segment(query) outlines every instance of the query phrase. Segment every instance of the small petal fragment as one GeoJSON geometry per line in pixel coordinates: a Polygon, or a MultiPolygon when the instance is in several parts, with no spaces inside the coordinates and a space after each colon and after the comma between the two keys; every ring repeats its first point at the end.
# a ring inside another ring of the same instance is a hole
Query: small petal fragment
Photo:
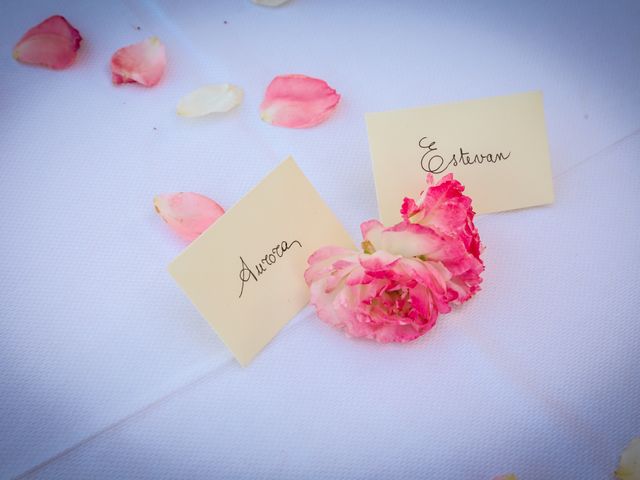
{"type": "Polygon", "coordinates": [[[144,41],[118,49],[113,55],[111,60],[112,80],[114,84],[133,83],[138,83],[148,87],[156,85],[160,80],[164,72],[166,65],[166,54],[165,47],[157,37],[150,37],[144,41]]]}
{"type": "Polygon", "coordinates": [[[264,6],[273,7],[277,7],[282,5],[288,2],[290,0],[253,0],[253,3],[264,6]]]}
{"type": "Polygon", "coordinates": [[[54,15],[27,31],[16,45],[13,52],[13,57],[22,63],[38,65],[58,70],[67,68],[75,62],[82,38],[78,30],[73,27],[63,16],[54,15]]]}
{"type": "Polygon", "coordinates": [[[177,107],[177,114],[186,117],[198,117],[207,115],[213,113],[218,113],[227,112],[240,104],[243,99],[243,90],[236,86],[231,84],[206,85],[181,98],[177,107]]]}
{"type": "Polygon", "coordinates": [[[154,198],[154,206],[156,211],[169,226],[178,234],[187,241],[191,241],[195,239],[220,217],[224,214],[224,209],[214,201],[203,195],[191,192],[181,192],[179,193],[167,194],[159,195],[154,198]]]}
{"type": "Polygon", "coordinates": [[[640,480],[640,437],[632,440],[622,453],[618,467],[615,472],[616,479],[625,480],[640,480]]]}
{"type": "Polygon", "coordinates": [[[323,80],[298,74],[292,74],[275,77],[267,88],[264,99],[261,105],[261,119],[274,125],[291,128],[308,128],[319,124],[326,120],[334,111],[340,100],[340,95],[323,80]]]}

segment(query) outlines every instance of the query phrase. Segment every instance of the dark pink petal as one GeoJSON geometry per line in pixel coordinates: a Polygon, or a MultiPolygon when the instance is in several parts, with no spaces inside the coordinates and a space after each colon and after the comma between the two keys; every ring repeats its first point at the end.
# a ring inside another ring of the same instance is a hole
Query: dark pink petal
{"type": "Polygon", "coordinates": [[[434,176],[430,173],[427,177],[427,187],[421,194],[419,203],[410,198],[405,198],[401,208],[401,213],[405,221],[419,224],[431,227],[443,233],[459,237],[464,243],[467,250],[479,259],[483,248],[476,228],[474,224],[474,214],[471,198],[463,194],[464,186],[449,174],[441,178],[438,183],[434,183],[434,176]]]}
{"type": "Polygon", "coordinates": [[[156,211],[169,226],[177,233],[186,240],[191,241],[198,237],[202,233],[221,216],[224,214],[224,209],[214,201],[207,197],[198,193],[186,192],[159,195],[154,198],[154,206],[156,211]]]}
{"type": "Polygon", "coordinates": [[[41,23],[27,31],[16,45],[13,52],[13,57],[22,63],[39,65],[54,69],[64,69],[74,64],[82,38],[78,30],[73,27],[63,16],[56,15],[48,18],[41,23]]]}
{"type": "Polygon", "coordinates": [[[261,117],[265,122],[284,127],[295,128],[308,128],[319,124],[326,120],[334,111],[340,100],[340,95],[323,80],[297,74],[276,76],[267,88],[264,99],[261,105],[261,117]]]}
{"type": "Polygon", "coordinates": [[[160,80],[164,72],[166,65],[166,54],[165,47],[157,37],[151,37],[141,42],[121,48],[114,53],[111,60],[112,80],[114,84],[133,83],[138,83],[148,87],[156,85],[160,80]]]}

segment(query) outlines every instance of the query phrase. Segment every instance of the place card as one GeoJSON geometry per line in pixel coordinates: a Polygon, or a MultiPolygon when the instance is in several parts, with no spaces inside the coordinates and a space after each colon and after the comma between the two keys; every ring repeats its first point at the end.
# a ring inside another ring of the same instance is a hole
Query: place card
{"type": "Polygon", "coordinates": [[[377,194],[380,218],[384,224],[391,225],[400,220],[400,208],[404,197],[417,197],[425,187],[425,178],[430,172],[437,179],[450,173],[465,186],[465,193],[472,198],[474,210],[478,213],[485,213],[516,209],[552,203],[554,198],[548,145],[541,92],[527,93],[419,108],[367,114],[366,119],[377,194]]]}
{"type": "Polygon", "coordinates": [[[303,277],[309,255],[322,246],[333,245],[354,248],[353,242],[339,221],[324,202],[292,158],[288,158],[181,253],[169,266],[170,273],[193,303],[242,365],[246,366],[285,325],[309,302],[309,290],[303,277]]]}

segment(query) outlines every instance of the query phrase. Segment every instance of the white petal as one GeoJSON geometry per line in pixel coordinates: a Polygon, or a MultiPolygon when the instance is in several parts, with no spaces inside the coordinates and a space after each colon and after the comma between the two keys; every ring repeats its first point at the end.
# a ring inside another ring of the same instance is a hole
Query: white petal
{"type": "Polygon", "coordinates": [[[619,465],[615,472],[616,477],[621,480],[640,480],[640,438],[634,438],[629,444],[622,453],[619,465]]]}
{"type": "Polygon", "coordinates": [[[264,6],[272,7],[276,7],[282,5],[288,1],[290,0],[253,0],[253,3],[264,6]]]}
{"type": "Polygon", "coordinates": [[[243,92],[241,88],[231,84],[218,84],[216,85],[207,85],[197,89],[182,98],[179,102],[177,108],[178,115],[186,117],[197,117],[215,113],[227,112],[243,102],[243,92]]]}

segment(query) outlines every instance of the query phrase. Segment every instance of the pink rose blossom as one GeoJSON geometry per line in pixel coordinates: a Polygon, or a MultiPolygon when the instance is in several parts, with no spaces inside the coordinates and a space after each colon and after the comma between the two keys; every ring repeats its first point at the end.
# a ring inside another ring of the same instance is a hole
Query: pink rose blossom
{"type": "Polygon", "coordinates": [[[58,70],[67,68],[75,62],[82,38],[78,30],[73,27],[63,16],[55,15],[48,18],[25,33],[15,47],[13,53],[13,57],[22,63],[38,65],[58,70]]]}
{"type": "Polygon", "coordinates": [[[455,280],[458,272],[466,272],[478,267],[478,260],[467,253],[462,242],[452,237],[442,235],[429,227],[403,222],[387,229],[377,221],[372,220],[362,224],[364,254],[334,247],[324,247],[311,256],[305,278],[311,289],[311,303],[315,305],[321,319],[355,337],[363,337],[383,342],[404,342],[416,339],[433,327],[439,314],[450,312],[449,302],[459,297],[459,286],[455,280]]]}
{"type": "Polygon", "coordinates": [[[362,337],[384,342],[406,342],[418,338],[434,326],[439,314],[449,312],[452,304],[461,303],[472,297],[480,288],[483,265],[479,257],[479,239],[471,218],[468,228],[461,228],[458,224],[468,219],[471,200],[461,195],[443,194],[438,189],[434,194],[427,192],[421,206],[411,204],[410,199],[405,199],[407,214],[404,221],[386,229],[377,219],[362,223],[363,253],[330,246],[319,249],[308,259],[309,267],[305,273],[305,279],[310,288],[311,303],[315,306],[321,319],[353,337],[362,337]],[[459,214],[460,220],[443,222],[448,217],[441,212],[443,203],[450,203],[450,211],[459,200],[464,206],[465,215],[459,214]],[[408,221],[411,217],[421,219],[420,223],[408,221]],[[432,225],[428,220],[430,216],[438,220],[432,225]],[[473,244],[478,246],[478,253],[468,246],[473,244]],[[465,237],[467,231],[473,231],[469,238],[465,237]],[[431,199],[446,198],[434,203],[431,199]]]}

